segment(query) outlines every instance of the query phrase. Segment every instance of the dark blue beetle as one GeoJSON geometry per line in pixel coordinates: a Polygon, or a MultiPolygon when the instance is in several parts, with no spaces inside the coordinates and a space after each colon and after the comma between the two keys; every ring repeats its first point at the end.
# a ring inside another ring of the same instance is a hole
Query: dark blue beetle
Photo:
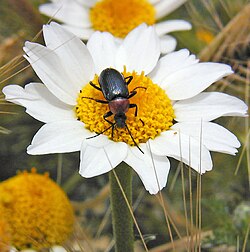
{"type": "Polygon", "coordinates": [[[126,116],[126,112],[131,108],[135,108],[135,116],[137,116],[138,109],[136,104],[130,104],[129,99],[137,93],[135,89],[142,88],[146,89],[143,87],[138,87],[134,88],[130,93],[128,87],[129,83],[132,81],[133,77],[129,76],[125,78],[121,73],[116,70],[111,68],[106,68],[108,69],[103,70],[100,75],[98,80],[100,87],[99,87],[90,81],[90,85],[96,89],[102,92],[106,100],[101,100],[88,97],[83,97],[85,98],[93,100],[97,102],[110,105],[109,106],[110,111],[104,114],[103,118],[108,122],[111,126],[102,132],[97,134],[97,136],[103,133],[112,127],[112,139],[113,135],[114,127],[121,128],[126,128],[128,131],[134,143],[139,149],[143,153],[135,141],[130,131],[127,126],[126,121],[127,117],[126,116]],[[113,115],[114,115],[115,124],[106,118],[110,117],[113,115]]]}

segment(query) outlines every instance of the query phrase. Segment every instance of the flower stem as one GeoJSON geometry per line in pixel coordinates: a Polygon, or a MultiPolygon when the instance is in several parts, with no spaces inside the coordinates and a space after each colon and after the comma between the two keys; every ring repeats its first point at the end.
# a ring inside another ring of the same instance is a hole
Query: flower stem
{"type": "Polygon", "coordinates": [[[112,219],[113,229],[113,233],[115,241],[115,252],[134,252],[133,245],[134,240],[133,227],[133,220],[124,196],[120,187],[121,186],[126,196],[127,201],[131,207],[132,199],[132,171],[130,167],[126,163],[122,162],[115,169],[115,170],[110,172],[109,177],[110,181],[111,201],[112,219]],[[117,181],[117,177],[119,180],[120,186],[117,181]]]}

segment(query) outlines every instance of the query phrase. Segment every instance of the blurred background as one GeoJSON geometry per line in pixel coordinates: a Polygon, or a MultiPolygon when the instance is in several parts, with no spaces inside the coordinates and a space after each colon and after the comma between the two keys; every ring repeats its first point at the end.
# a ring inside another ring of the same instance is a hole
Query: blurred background
{"type": "MultiPolygon", "coordinates": [[[[79,159],[79,153],[32,156],[26,154],[26,149],[34,135],[42,124],[25,113],[22,107],[5,102],[1,89],[8,84],[18,84],[23,86],[28,83],[39,81],[32,69],[22,56],[22,48],[25,41],[30,40],[42,43],[41,26],[50,20],[38,13],[38,6],[47,1],[37,0],[0,0],[0,182],[15,175],[18,170],[29,170],[34,166],[39,173],[49,172],[51,178],[59,184],[70,198],[77,218],[77,223],[73,236],[65,246],[73,251],[74,243],[82,243],[86,248],[79,251],[112,251],[112,229],[109,198],[108,174],[87,180],[78,175],[79,159]]],[[[250,158],[249,135],[249,118],[220,118],[217,122],[226,127],[236,135],[242,144],[239,153],[235,156],[213,153],[214,169],[202,176],[202,188],[197,187],[197,174],[172,159],[170,175],[167,186],[162,192],[166,209],[171,222],[171,230],[175,243],[176,251],[187,251],[185,237],[189,234],[198,230],[202,240],[201,251],[250,251],[249,237],[250,207],[250,158]],[[197,197],[201,204],[201,214],[197,210],[197,197]],[[197,218],[201,218],[201,228],[198,224],[197,218]]],[[[188,48],[192,53],[197,54],[202,61],[224,62],[232,66],[235,73],[210,87],[210,91],[222,91],[236,96],[249,104],[250,62],[250,2],[245,0],[190,0],[165,19],[183,19],[192,23],[193,29],[189,31],[177,32],[172,34],[178,39],[178,48],[188,48]]],[[[173,251],[164,212],[157,196],[153,196],[147,193],[137,175],[133,176],[135,216],[143,234],[148,247],[152,252],[173,251]]],[[[138,235],[136,245],[136,251],[144,251],[138,235]]]]}

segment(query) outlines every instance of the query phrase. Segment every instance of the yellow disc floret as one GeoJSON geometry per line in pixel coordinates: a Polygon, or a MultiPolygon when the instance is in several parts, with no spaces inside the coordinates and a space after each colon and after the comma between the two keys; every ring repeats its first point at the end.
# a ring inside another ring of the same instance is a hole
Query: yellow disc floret
{"type": "MultiPolygon", "coordinates": [[[[2,252],[6,252],[10,251],[11,237],[10,232],[10,228],[7,221],[4,216],[5,215],[1,214],[0,215],[0,251],[2,252]]],[[[3,208],[0,204],[0,213],[1,213],[3,212],[3,208]]]]}
{"type": "Polygon", "coordinates": [[[48,174],[40,175],[36,173],[35,169],[32,169],[31,173],[26,172],[20,173],[16,176],[0,183],[0,216],[4,216],[8,222],[10,229],[12,245],[19,249],[23,249],[27,248],[38,249],[50,247],[56,244],[60,244],[66,240],[72,231],[74,219],[73,210],[68,198],[59,186],[49,178],[48,174]]]}
{"type": "MultiPolygon", "coordinates": [[[[138,115],[135,117],[135,108],[130,108],[126,114],[127,119],[126,123],[134,139],[137,144],[146,142],[150,139],[153,139],[162,132],[168,130],[173,125],[174,113],[171,101],[166,94],[164,90],[160,88],[157,84],[154,84],[150,78],[144,75],[144,73],[138,74],[135,72],[130,73],[125,70],[122,73],[125,78],[129,76],[134,77],[128,87],[130,92],[136,88],[137,93],[133,97],[129,99],[130,104],[136,104],[138,108],[138,115]]],[[[112,136],[112,128],[106,131],[104,130],[111,126],[108,122],[104,120],[103,115],[109,111],[109,106],[106,104],[99,103],[94,100],[88,99],[86,97],[97,99],[105,101],[102,92],[92,87],[91,85],[87,84],[81,91],[77,100],[77,105],[75,109],[77,118],[84,123],[86,128],[93,132],[99,133],[105,131],[103,134],[107,135],[115,141],[124,142],[132,146],[135,145],[131,137],[126,128],[116,128],[113,133],[113,139],[112,136]]],[[[98,80],[97,74],[92,82],[99,87],[98,80]]],[[[115,124],[113,115],[107,119],[115,124]]]]}
{"type": "Polygon", "coordinates": [[[152,26],[155,22],[155,10],[152,4],[150,4],[148,0],[103,0],[96,3],[90,11],[90,18],[93,28],[100,31],[106,31],[112,33],[114,36],[122,38],[126,36],[129,32],[140,24],[145,23],[152,26]]]}

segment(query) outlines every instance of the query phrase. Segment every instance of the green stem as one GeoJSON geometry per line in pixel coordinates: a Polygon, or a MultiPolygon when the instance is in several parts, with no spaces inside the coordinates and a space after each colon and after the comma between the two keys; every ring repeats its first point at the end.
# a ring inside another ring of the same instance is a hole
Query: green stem
{"type": "Polygon", "coordinates": [[[122,162],[114,170],[109,173],[110,185],[111,201],[112,219],[113,229],[113,233],[115,241],[115,252],[134,252],[133,245],[134,240],[133,227],[133,220],[127,204],[124,198],[123,194],[119,185],[117,181],[117,176],[119,179],[119,181],[128,201],[130,207],[132,203],[132,171],[130,167],[126,163],[122,162]]]}

